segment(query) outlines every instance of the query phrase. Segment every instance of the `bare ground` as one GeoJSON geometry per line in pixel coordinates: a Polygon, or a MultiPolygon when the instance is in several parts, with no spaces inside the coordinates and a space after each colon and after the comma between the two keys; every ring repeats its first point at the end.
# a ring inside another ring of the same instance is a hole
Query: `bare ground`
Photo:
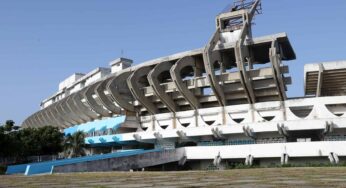
{"type": "Polygon", "coordinates": [[[166,172],[113,172],[91,173],[78,173],[64,174],[44,175],[32,176],[14,175],[0,176],[0,187],[61,187],[113,187],[139,187],[137,188],[146,187],[346,187],[346,167],[308,167],[306,168],[268,168],[246,169],[239,169],[220,171],[200,171],[166,172]]]}

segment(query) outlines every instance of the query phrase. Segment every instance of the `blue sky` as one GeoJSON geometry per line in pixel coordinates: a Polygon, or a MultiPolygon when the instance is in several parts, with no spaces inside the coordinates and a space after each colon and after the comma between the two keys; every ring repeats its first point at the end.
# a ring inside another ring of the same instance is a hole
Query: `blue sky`
{"type": "MultiPolygon", "coordinates": [[[[97,67],[107,67],[110,61],[121,56],[121,50],[125,57],[133,59],[136,64],[144,61],[178,52],[201,47],[205,45],[215,28],[214,19],[216,15],[232,2],[231,0],[177,0],[173,1],[151,0],[144,1],[136,0],[117,1],[107,0],[61,0],[57,1],[47,0],[0,0],[0,84],[1,88],[0,101],[0,124],[7,119],[12,119],[19,124],[28,116],[38,110],[40,101],[56,92],[60,81],[75,72],[87,72],[97,67]]],[[[290,0],[275,1],[263,0],[263,15],[258,16],[253,27],[254,37],[282,32],[287,32],[292,45],[297,55],[297,59],[288,63],[293,81],[293,85],[289,87],[288,97],[303,96],[303,66],[307,63],[311,63],[346,59],[346,11],[346,0],[332,1],[318,0],[312,1],[290,0]]]]}

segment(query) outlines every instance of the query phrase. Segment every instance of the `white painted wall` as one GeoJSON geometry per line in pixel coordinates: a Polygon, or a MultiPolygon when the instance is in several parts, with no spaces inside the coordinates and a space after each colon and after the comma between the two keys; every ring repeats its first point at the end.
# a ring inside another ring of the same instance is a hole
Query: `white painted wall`
{"type": "Polygon", "coordinates": [[[320,157],[322,156],[327,157],[330,152],[334,152],[339,156],[346,156],[346,150],[344,146],[346,145],[346,141],[325,141],[321,142],[304,142],[282,143],[263,144],[243,145],[216,146],[207,146],[189,147],[185,147],[187,159],[193,160],[202,159],[213,159],[220,153],[221,159],[233,159],[244,158],[244,160],[247,155],[251,155],[255,158],[264,158],[281,157],[282,153],[287,153],[291,157],[320,157]]]}
{"type": "Polygon", "coordinates": [[[74,73],[74,74],[70,76],[63,81],[59,83],[59,91],[65,89],[63,88],[68,88],[74,83],[85,75],[85,74],[78,73],[74,73]]]}

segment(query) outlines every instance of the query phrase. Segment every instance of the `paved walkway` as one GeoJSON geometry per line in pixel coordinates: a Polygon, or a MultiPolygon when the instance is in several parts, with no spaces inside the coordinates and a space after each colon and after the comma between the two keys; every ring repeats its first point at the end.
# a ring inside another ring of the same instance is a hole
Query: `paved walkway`
{"type": "Polygon", "coordinates": [[[60,187],[93,187],[97,188],[106,187],[130,187],[134,188],[151,187],[346,187],[346,167],[324,167],[322,168],[277,168],[239,169],[220,171],[195,171],[173,172],[115,172],[93,173],[85,173],[63,174],[47,175],[31,176],[29,177],[20,175],[0,176],[0,187],[60,187]]]}

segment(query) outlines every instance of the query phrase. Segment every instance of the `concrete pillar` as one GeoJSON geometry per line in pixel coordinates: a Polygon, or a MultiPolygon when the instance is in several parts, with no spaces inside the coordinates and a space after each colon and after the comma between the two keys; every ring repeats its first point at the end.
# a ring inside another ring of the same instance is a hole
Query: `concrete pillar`
{"type": "MultiPolygon", "coordinates": [[[[98,82],[93,84],[87,88],[85,90],[82,94],[83,96],[86,100],[89,105],[96,113],[100,114],[101,117],[111,117],[112,114],[107,110],[105,109],[100,105],[97,102],[94,98],[93,95],[96,93],[94,92],[96,87],[101,82],[98,82]]],[[[119,110],[120,112],[120,109],[119,110]]]]}
{"type": "MultiPolygon", "coordinates": [[[[114,77],[110,77],[102,81],[95,87],[94,91],[102,104],[105,108],[114,114],[121,114],[121,108],[115,105],[111,99],[105,94],[106,89],[107,91],[107,86],[112,79],[114,79],[114,77]]],[[[117,104],[119,104],[118,102],[117,104]]]]}
{"type": "MultiPolygon", "coordinates": [[[[133,73],[130,71],[126,72],[123,72],[110,79],[104,89],[108,89],[107,90],[110,94],[113,100],[121,107],[128,111],[134,112],[135,110],[134,104],[130,103],[134,101],[134,99],[127,83],[127,81],[128,77],[133,73]]],[[[105,96],[101,97],[100,93],[102,92],[98,90],[99,95],[106,104],[106,98],[105,96]]],[[[103,87],[104,86],[100,85],[99,88],[103,87]]]]}

